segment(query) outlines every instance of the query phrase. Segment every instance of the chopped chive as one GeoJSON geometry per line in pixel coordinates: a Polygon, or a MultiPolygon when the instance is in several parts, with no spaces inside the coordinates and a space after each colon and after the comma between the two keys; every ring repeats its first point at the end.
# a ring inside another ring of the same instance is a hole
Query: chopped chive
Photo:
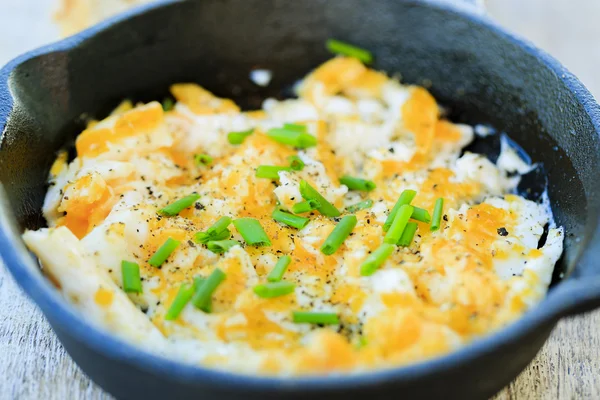
{"type": "Polygon", "coordinates": [[[429,212],[426,210],[418,207],[414,207],[414,209],[413,213],[411,217],[412,219],[427,223],[431,222],[431,218],[429,212]]]}
{"type": "Polygon", "coordinates": [[[347,43],[334,39],[329,39],[326,43],[326,47],[331,53],[347,56],[356,58],[366,64],[372,63],[373,59],[372,53],[367,50],[363,49],[347,43]]]}
{"type": "Polygon", "coordinates": [[[207,233],[212,236],[214,236],[224,231],[229,225],[232,221],[230,217],[226,216],[223,216],[207,229],[206,233],[207,233]]]}
{"type": "Polygon", "coordinates": [[[171,111],[174,107],[174,102],[171,98],[167,97],[168,98],[164,98],[162,104],[163,111],[171,111]]]}
{"type": "Polygon", "coordinates": [[[239,145],[237,144],[242,144],[246,138],[248,136],[252,134],[254,130],[254,128],[245,131],[233,132],[228,133],[228,140],[230,144],[239,145]]]}
{"type": "Polygon", "coordinates": [[[214,161],[213,157],[207,154],[196,154],[194,157],[195,164],[198,165],[205,165],[203,166],[209,165],[214,161]]]}
{"type": "MultiPolygon", "coordinates": [[[[193,288],[193,292],[194,292],[205,282],[207,278],[200,276],[196,276],[194,279],[193,288]]],[[[204,304],[199,307],[201,310],[207,313],[211,313],[212,311],[212,299],[209,297],[204,304]]]]}
{"type": "Polygon", "coordinates": [[[401,194],[399,198],[393,208],[390,212],[383,226],[383,230],[387,232],[393,222],[395,218],[396,214],[402,205],[409,205],[416,195],[416,191],[412,190],[404,190],[401,194]]]}
{"type": "Polygon", "coordinates": [[[142,293],[142,287],[140,275],[140,269],[138,264],[136,263],[123,260],[121,264],[122,279],[123,289],[126,292],[131,292],[142,293]]]}
{"type": "Polygon", "coordinates": [[[175,250],[180,244],[180,241],[173,239],[169,237],[165,242],[153,255],[149,260],[148,263],[152,266],[159,268],[175,250]]]}
{"type": "Polygon", "coordinates": [[[298,214],[309,212],[317,209],[320,207],[320,203],[316,200],[305,200],[307,201],[300,202],[293,205],[292,209],[293,213],[298,214]]]}
{"type": "Polygon", "coordinates": [[[293,170],[300,171],[305,167],[305,164],[300,157],[296,155],[288,156],[288,160],[290,164],[290,168],[293,170]]]}
{"type": "Polygon", "coordinates": [[[316,138],[307,132],[290,129],[282,128],[274,128],[267,131],[267,136],[273,140],[280,143],[290,145],[297,148],[306,148],[316,146],[317,142],[316,138]]]}
{"type": "Polygon", "coordinates": [[[357,343],[355,347],[359,349],[362,348],[366,347],[368,345],[368,341],[366,337],[364,336],[360,336],[357,343]]]}
{"type": "Polygon", "coordinates": [[[317,139],[313,135],[306,133],[302,132],[298,138],[298,139],[297,143],[295,147],[300,148],[304,148],[313,147],[317,145],[317,139]]]}
{"type": "Polygon", "coordinates": [[[307,129],[306,125],[289,123],[285,123],[283,127],[284,129],[297,131],[302,132],[306,132],[307,130],[307,129]]]}
{"type": "Polygon", "coordinates": [[[200,197],[200,195],[196,193],[192,194],[184,197],[170,204],[158,211],[161,214],[167,216],[173,216],[178,215],[182,211],[187,208],[193,205],[200,197]]]}
{"type": "Polygon", "coordinates": [[[271,298],[283,296],[294,292],[295,284],[291,282],[283,281],[274,282],[263,284],[258,285],[253,288],[255,294],[262,298],[271,298]]]}
{"type": "Polygon", "coordinates": [[[336,217],[340,215],[340,211],[323,197],[322,195],[307,182],[305,180],[301,180],[299,187],[300,192],[303,198],[308,201],[313,200],[317,201],[319,203],[319,207],[317,209],[321,214],[330,217],[336,217]]]}
{"type": "Polygon", "coordinates": [[[374,251],[369,255],[361,265],[360,272],[362,276],[368,276],[373,274],[385,261],[391,254],[395,250],[395,245],[383,243],[374,251]]]}
{"type": "Polygon", "coordinates": [[[275,209],[272,214],[272,218],[276,221],[295,228],[298,229],[302,229],[309,223],[310,219],[282,211],[278,209],[275,209]]]}
{"type": "Polygon", "coordinates": [[[257,219],[249,218],[240,218],[233,221],[235,227],[248,245],[265,246],[271,246],[271,242],[269,238],[260,223],[257,219]]]}
{"type": "Polygon", "coordinates": [[[346,238],[348,237],[356,225],[357,224],[357,220],[356,216],[352,215],[348,215],[343,217],[326,239],[321,247],[321,251],[323,254],[330,255],[337,251],[346,238]]]}
{"type": "Polygon", "coordinates": [[[310,312],[294,311],[292,315],[294,323],[301,323],[320,324],[324,325],[329,324],[339,324],[339,319],[337,313],[317,312],[310,312]]]}
{"type": "Polygon", "coordinates": [[[367,180],[362,179],[349,176],[344,176],[340,178],[340,183],[345,185],[351,190],[367,191],[371,191],[375,189],[377,185],[373,181],[367,180]]]}
{"type": "Polygon", "coordinates": [[[194,293],[194,286],[186,283],[182,283],[175,298],[171,304],[165,316],[165,320],[173,320],[177,319],[180,314],[192,297],[194,293]]]}
{"type": "Polygon", "coordinates": [[[202,285],[206,278],[202,276],[195,276],[193,280],[193,284],[194,292],[198,289],[200,285],[202,285]]]}
{"type": "Polygon", "coordinates": [[[413,222],[408,222],[397,244],[398,246],[407,247],[411,244],[413,240],[418,226],[417,223],[413,222]]]}
{"type": "Polygon", "coordinates": [[[285,256],[280,257],[276,264],[267,276],[267,280],[270,282],[277,282],[281,280],[288,267],[291,262],[291,257],[287,255],[283,255],[285,256]]]}
{"type": "Polygon", "coordinates": [[[213,293],[216,289],[225,279],[226,275],[223,271],[216,267],[209,276],[209,277],[200,284],[198,285],[192,298],[192,302],[197,308],[201,309],[206,308],[206,304],[210,301],[213,293]]]}
{"type": "Polygon", "coordinates": [[[226,228],[225,230],[219,233],[212,236],[206,232],[199,232],[195,234],[194,239],[195,242],[201,244],[206,244],[211,241],[219,241],[231,238],[231,233],[229,229],[226,228]]]}
{"type": "Polygon", "coordinates": [[[206,244],[210,241],[221,241],[227,239],[231,236],[231,232],[227,228],[231,222],[231,218],[227,216],[222,217],[204,232],[200,232],[196,233],[194,240],[198,243],[206,244]]]}
{"type": "Polygon", "coordinates": [[[235,240],[211,240],[206,243],[208,250],[216,254],[220,254],[224,253],[228,251],[233,247],[241,244],[235,240]]]}
{"type": "Polygon", "coordinates": [[[434,208],[433,215],[433,219],[430,227],[431,231],[435,231],[439,229],[440,228],[443,211],[444,199],[439,197],[436,201],[434,208]]]}
{"type": "Polygon", "coordinates": [[[275,180],[279,180],[279,171],[292,171],[292,167],[274,166],[262,165],[257,167],[256,171],[255,176],[259,178],[265,178],[275,180]]]}
{"type": "Polygon", "coordinates": [[[404,204],[399,209],[390,228],[386,234],[384,238],[384,243],[397,244],[400,239],[413,212],[414,207],[406,204],[404,204]]]}
{"type": "Polygon", "coordinates": [[[362,201],[353,205],[347,207],[345,211],[352,213],[365,209],[371,208],[373,205],[373,200],[369,199],[362,201]]]}

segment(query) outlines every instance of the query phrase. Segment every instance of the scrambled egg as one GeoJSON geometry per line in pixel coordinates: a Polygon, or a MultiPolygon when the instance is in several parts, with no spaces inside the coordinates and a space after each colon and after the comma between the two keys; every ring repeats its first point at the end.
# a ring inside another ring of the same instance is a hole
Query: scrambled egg
{"type": "Polygon", "coordinates": [[[195,84],[173,84],[174,107],[166,112],[157,101],[135,106],[126,100],[104,121],[91,123],[76,140],[77,157],[69,163],[66,153],[60,153],[50,172],[50,185],[43,209],[49,228],[26,232],[23,237],[30,249],[40,258],[45,272],[84,317],[146,350],[191,363],[250,373],[286,375],[349,373],[410,363],[447,353],[516,319],[545,296],[555,263],[562,252],[563,229],[554,225],[550,208],[513,194],[522,174],[531,168],[507,145],[495,165],[484,156],[461,151],[474,137],[473,127],[445,121],[435,100],[424,88],[404,85],[350,58],[336,57],[317,68],[298,85],[298,99],[264,101],[263,110],[244,112],[231,100],[219,98],[195,84]],[[411,246],[396,248],[374,275],[362,276],[359,269],[367,256],[381,245],[385,234],[382,226],[402,191],[410,188],[418,193],[411,204],[432,211],[437,198],[445,198],[440,230],[434,231],[421,221],[411,246]],[[334,255],[324,255],[319,248],[340,220],[313,211],[304,215],[311,221],[300,231],[270,218],[276,206],[290,211],[302,198],[299,182],[305,179],[344,215],[346,207],[371,198],[372,207],[356,211],[357,225],[334,255]],[[271,246],[249,247],[232,225],[231,237],[241,243],[219,255],[193,240],[196,232],[205,231],[222,216],[257,218],[271,241],[271,246]],[[210,274],[217,267],[227,275],[212,295],[212,309],[209,314],[188,303],[175,321],[164,318],[182,284],[210,274]],[[284,279],[297,285],[291,294],[263,299],[254,293],[283,254],[292,257],[284,279]],[[303,124],[318,144],[301,150],[274,141],[264,133],[288,123],[303,124]],[[295,310],[329,312],[339,315],[339,325],[294,324],[290,314],[295,310]],[[140,264],[142,293],[124,293],[120,263],[125,259],[140,264]],[[278,181],[254,176],[258,165],[286,165],[293,154],[301,157],[305,169],[280,171],[278,181]],[[193,192],[200,195],[196,204],[169,218],[156,211],[193,192]],[[169,237],[182,242],[159,269],[149,264],[149,259],[169,237]],[[352,191],[338,181],[345,174],[371,180],[378,186],[371,192],[352,191]],[[230,144],[227,133],[255,129],[241,144],[230,144]],[[194,162],[197,153],[213,157],[210,165],[194,162]],[[546,224],[550,226],[544,246],[538,245],[546,224]]]}

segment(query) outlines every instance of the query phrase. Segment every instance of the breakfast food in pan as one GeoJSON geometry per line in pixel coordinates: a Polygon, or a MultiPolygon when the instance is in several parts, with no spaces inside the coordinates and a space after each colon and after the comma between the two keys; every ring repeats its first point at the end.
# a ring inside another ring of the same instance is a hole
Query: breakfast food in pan
{"type": "Polygon", "coordinates": [[[126,100],[105,120],[92,122],[76,139],[76,158],[69,162],[66,151],[59,154],[51,170],[44,211],[49,227],[22,235],[29,248],[38,256],[47,275],[84,318],[149,351],[186,362],[248,373],[294,375],[358,372],[419,361],[452,351],[513,321],[544,297],[562,249],[563,229],[555,225],[547,200],[535,202],[516,194],[521,175],[533,169],[504,138],[501,153],[494,163],[483,155],[463,151],[475,138],[473,127],[447,121],[433,96],[421,86],[407,86],[365,65],[372,61],[369,52],[333,40],[328,47],[346,55],[335,57],[312,71],[297,87],[298,98],[282,100],[266,99],[261,110],[243,111],[231,100],[218,97],[193,82],[172,85],[173,100],[135,105],[126,100]]]}

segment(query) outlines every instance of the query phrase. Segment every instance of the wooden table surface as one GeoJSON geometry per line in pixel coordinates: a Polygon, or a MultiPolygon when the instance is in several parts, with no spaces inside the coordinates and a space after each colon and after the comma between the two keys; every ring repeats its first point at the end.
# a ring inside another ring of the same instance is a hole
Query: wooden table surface
{"type": "MultiPolygon", "coordinates": [[[[0,264],[0,399],[42,399],[49,400],[80,399],[109,399],[112,398],[89,380],[67,355],[41,313],[22,293],[5,269],[0,264]]],[[[600,399],[600,311],[561,321],[549,340],[527,369],[507,387],[498,394],[496,399],[600,399]]],[[[600,48],[596,43],[600,33],[600,25],[593,21],[600,13],[600,1],[584,0],[486,0],[491,14],[510,27],[529,37],[563,61],[598,95],[600,91],[600,78],[597,73],[600,65],[600,48]]],[[[54,30],[46,17],[51,6],[51,0],[34,0],[18,1],[0,0],[0,65],[23,50],[40,44],[53,34],[54,30]],[[35,31],[22,29],[36,19],[35,31]],[[21,32],[19,37],[15,37],[15,32],[21,32]]]]}

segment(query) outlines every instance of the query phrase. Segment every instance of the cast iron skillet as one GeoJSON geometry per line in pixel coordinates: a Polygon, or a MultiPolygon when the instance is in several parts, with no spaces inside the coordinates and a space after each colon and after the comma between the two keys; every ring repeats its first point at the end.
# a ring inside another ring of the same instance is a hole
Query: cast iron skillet
{"type": "Polygon", "coordinates": [[[529,363],[561,317],[587,311],[600,305],[600,267],[596,259],[599,248],[600,109],[586,89],[555,60],[476,15],[427,2],[411,0],[277,1],[251,0],[208,0],[181,2],[165,2],[139,9],[58,43],[30,53],[10,63],[0,73],[0,180],[4,188],[0,210],[0,255],[18,283],[41,308],[69,354],[96,383],[119,398],[230,398],[345,399],[360,396],[370,398],[483,398],[491,396],[510,381],[529,363]],[[61,296],[42,274],[18,235],[26,228],[36,229],[44,225],[40,210],[46,188],[46,176],[57,150],[73,139],[82,127],[80,114],[91,111],[101,116],[126,96],[142,100],[161,99],[172,82],[196,81],[220,96],[233,98],[248,107],[257,107],[265,96],[279,96],[285,88],[328,57],[322,43],[333,36],[373,50],[377,68],[401,74],[405,82],[429,84],[434,95],[449,108],[452,120],[488,124],[508,133],[547,171],[551,201],[558,223],[566,228],[565,250],[547,298],[517,322],[450,355],[406,367],[351,376],[284,379],[235,375],[181,364],[145,353],[90,325],[61,296]],[[257,65],[275,71],[273,83],[264,90],[248,81],[248,72],[257,65]]]}

